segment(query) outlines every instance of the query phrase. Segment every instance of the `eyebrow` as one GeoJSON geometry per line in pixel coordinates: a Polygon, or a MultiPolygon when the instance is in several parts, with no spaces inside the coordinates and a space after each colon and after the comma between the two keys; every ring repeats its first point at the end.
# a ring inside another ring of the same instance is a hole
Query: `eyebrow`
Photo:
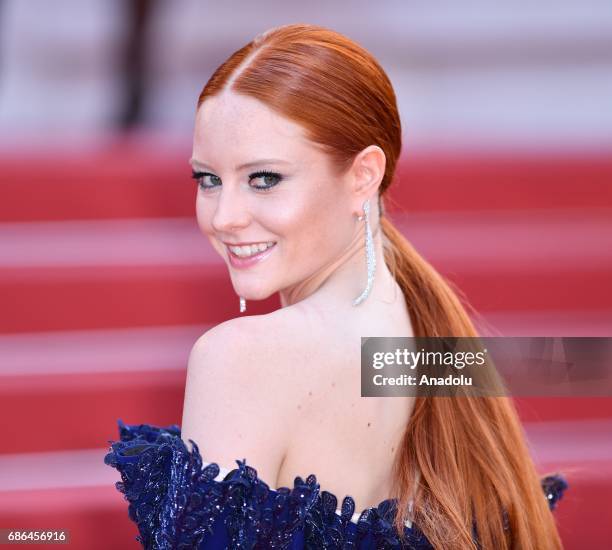
{"type": "MultiPolygon", "coordinates": [[[[288,161],[280,159],[269,158],[267,159],[262,159],[245,163],[237,166],[236,171],[240,170],[254,166],[265,164],[291,164],[288,161]]],[[[213,168],[205,163],[198,160],[194,158],[189,159],[189,164],[193,166],[212,170],[213,168]]]]}

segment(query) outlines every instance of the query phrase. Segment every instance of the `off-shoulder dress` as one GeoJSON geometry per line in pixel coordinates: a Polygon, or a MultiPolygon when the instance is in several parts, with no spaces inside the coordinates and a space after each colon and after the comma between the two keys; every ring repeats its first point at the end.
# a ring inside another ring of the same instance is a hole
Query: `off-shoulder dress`
{"type": "MultiPolygon", "coordinates": [[[[386,499],[376,506],[356,513],[354,499],[347,494],[338,507],[338,498],[330,492],[321,489],[314,474],[294,478],[294,486],[272,489],[244,459],[236,459],[237,467],[231,470],[215,463],[204,461],[196,444],[189,450],[181,437],[181,429],[176,425],[162,427],[146,424],[127,424],[118,419],[120,440],[113,442],[103,461],[120,472],[122,478],[115,485],[128,502],[128,516],[138,527],[137,541],[146,549],[291,549],[372,549],[429,549],[433,548],[417,526],[408,521],[404,526],[405,536],[402,541],[392,523],[397,504],[396,499],[386,499]]],[[[568,485],[563,475],[555,474],[541,479],[543,495],[552,511],[568,485]]]]}

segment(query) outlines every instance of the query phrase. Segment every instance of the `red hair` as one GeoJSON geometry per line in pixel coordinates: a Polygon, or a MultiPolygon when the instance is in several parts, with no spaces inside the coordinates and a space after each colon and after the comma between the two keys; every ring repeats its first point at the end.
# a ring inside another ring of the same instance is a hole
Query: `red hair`
{"type": "MultiPolygon", "coordinates": [[[[473,526],[475,521],[478,544],[485,549],[560,549],[561,542],[512,400],[506,397],[431,397],[418,397],[394,465],[395,495],[399,504],[395,520],[398,533],[403,534],[403,522],[410,517],[436,549],[475,549],[473,526]],[[413,513],[409,516],[408,503],[414,497],[413,513]]],[[[340,33],[315,25],[293,24],[270,29],[234,53],[215,71],[200,94],[197,105],[226,89],[258,99],[276,112],[302,126],[310,140],[322,147],[340,174],[350,166],[355,155],[371,144],[379,145],[386,155],[386,167],[379,191],[379,202],[391,184],[401,150],[402,134],[394,90],[386,73],[370,53],[340,33]]],[[[403,291],[416,336],[478,336],[461,296],[412,246],[381,212],[385,260],[403,291]]]]}

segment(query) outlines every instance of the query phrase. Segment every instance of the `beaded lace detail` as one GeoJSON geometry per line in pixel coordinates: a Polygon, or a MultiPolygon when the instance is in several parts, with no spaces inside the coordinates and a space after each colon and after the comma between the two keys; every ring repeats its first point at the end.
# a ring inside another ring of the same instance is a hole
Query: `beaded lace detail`
{"type": "MultiPolygon", "coordinates": [[[[204,463],[196,443],[191,440],[192,448],[190,452],[181,438],[180,428],[174,425],[163,428],[146,424],[128,425],[118,420],[120,440],[113,442],[103,461],[121,472],[121,479],[115,486],[129,503],[128,517],[137,524],[139,531],[138,541],[147,549],[195,549],[222,523],[227,535],[227,548],[238,549],[356,549],[360,548],[391,549],[433,549],[417,526],[405,526],[403,542],[393,525],[397,504],[396,498],[384,500],[377,506],[362,510],[355,524],[355,503],[352,497],[345,496],[339,509],[337,496],[321,489],[313,473],[305,479],[296,475],[293,488],[283,487],[274,490],[258,477],[257,471],[243,460],[236,460],[238,467],[219,476],[221,469],[217,463],[204,463]]],[[[542,484],[551,510],[568,485],[560,475],[544,477],[542,484]]]]}
{"type": "MultiPolygon", "coordinates": [[[[215,477],[215,480],[220,481],[226,477],[231,471],[231,469],[221,466],[216,463],[212,462],[203,462],[203,467],[213,464],[217,464],[219,468],[220,473],[215,477]]],[[[354,523],[358,522],[360,516],[359,512],[355,512],[352,517],[350,521],[354,523]]],[[[407,527],[411,527],[412,523],[410,520],[406,520],[405,524],[407,527]]],[[[412,511],[413,500],[409,501],[409,510],[412,511]]],[[[341,508],[336,509],[336,514],[341,515],[342,513],[341,508]]]]}

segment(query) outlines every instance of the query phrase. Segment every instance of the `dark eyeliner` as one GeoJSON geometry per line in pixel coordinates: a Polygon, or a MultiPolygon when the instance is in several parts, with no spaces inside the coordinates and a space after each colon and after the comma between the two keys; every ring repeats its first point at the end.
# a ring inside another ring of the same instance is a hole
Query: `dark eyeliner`
{"type": "Polygon", "coordinates": [[[261,187],[255,186],[254,188],[261,191],[265,191],[269,190],[277,185],[283,180],[283,176],[281,174],[271,171],[263,170],[259,171],[249,174],[249,181],[256,178],[260,177],[264,177],[268,176],[275,177],[277,181],[275,183],[261,187]]]}
{"type": "MultiPolygon", "coordinates": [[[[253,186],[254,189],[261,191],[267,191],[281,182],[284,178],[281,174],[271,171],[263,170],[248,174],[249,182],[253,179],[264,177],[272,177],[276,178],[276,182],[272,184],[263,186],[253,186]]],[[[199,182],[199,186],[203,189],[211,189],[219,185],[203,185],[203,179],[205,176],[218,177],[211,173],[192,170],[192,178],[199,182]]]]}
{"type": "Polygon", "coordinates": [[[212,176],[216,177],[215,175],[207,172],[200,172],[193,170],[192,171],[192,178],[196,180],[198,183],[200,188],[205,189],[210,189],[216,187],[216,185],[209,186],[203,185],[203,178],[206,176],[212,176]]]}

